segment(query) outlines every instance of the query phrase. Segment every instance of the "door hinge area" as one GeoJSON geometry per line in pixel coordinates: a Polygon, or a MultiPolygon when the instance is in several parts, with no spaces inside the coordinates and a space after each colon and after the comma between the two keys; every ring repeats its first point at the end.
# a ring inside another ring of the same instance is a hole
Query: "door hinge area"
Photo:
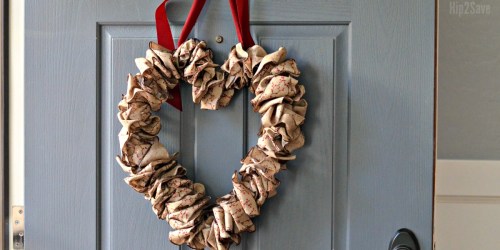
{"type": "Polygon", "coordinates": [[[13,233],[12,237],[13,241],[13,249],[24,249],[25,226],[24,215],[24,206],[13,206],[12,209],[12,223],[13,233]]]}

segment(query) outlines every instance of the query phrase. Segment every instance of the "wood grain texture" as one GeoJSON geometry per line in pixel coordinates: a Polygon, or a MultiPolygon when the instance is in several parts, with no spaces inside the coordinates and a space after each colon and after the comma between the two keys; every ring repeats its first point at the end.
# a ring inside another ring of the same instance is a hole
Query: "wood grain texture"
{"type": "MultiPolygon", "coordinates": [[[[289,170],[280,174],[281,184],[277,196],[270,199],[262,209],[262,215],[258,219],[258,241],[249,242],[249,249],[307,249],[313,247],[319,249],[331,249],[332,245],[333,193],[333,174],[334,170],[333,159],[333,113],[332,109],[334,100],[334,64],[336,58],[334,42],[336,37],[345,26],[312,26],[259,26],[255,28],[256,37],[261,45],[269,51],[275,50],[281,46],[287,48],[289,58],[297,59],[298,66],[302,73],[299,81],[307,88],[305,97],[309,105],[308,111],[303,129],[306,140],[305,146],[296,153],[297,159],[286,164],[289,170]]],[[[249,114],[249,123],[259,122],[257,117],[249,114]]],[[[247,141],[251,145],[257,141],[253,137],[247,141]]]]}
{"type": "Polygon", "coordinates": [[[350,68],[351,52],[350,45],[351,41],[350,32],[350,27],[346,26],[344,30],[336,36],[335,43],[335,72],[333,123],[333,129],[334,143],[333,147],[334,153],[334,173],[333,180],[334,184],[333,191],[333,209],[334,213],[333,217],[332,236],[334,249],[347,249],[348,243],[346,240],[348,233],[348,215],[349,211],[348,202],[348,188],[349,166],[348,155],[349,157],[349,110],[350,68]]]}
{"type": "MultiPolygon", "coordinates": [[[[322,0],[308,1],[306,6],[303,0],[275,0],[271,1],[261,0],[250,0],[250,20],[253,22],[305,22],[309,21],[316,22],[345,22],[350,20],[352,11],[351,6],[351,1],[343,0],[322,0]]],[[[97,0],[99,8],[98,11],[98,20],[101,22],[154,22],[154,15],[144,15],[144,13],[153,13],[160,1],[132,1],[110,0],[97,0]]],[[[187,15],[192,1],[170,0],[168,4],[167,12],[170,20],[174,22],[183,22],[187,15]]],[[[213,17],[222,18],[226,17],[231,18],[230,12],[220,12],[220,9],[211,8],[212,10],[204,10],[199,18],[213,17]]],[[[229,3],[225,0],[214,0],[207,1],[209,6],[221,5],[228,9],[229,3]]]]}
{"type": "MultiPolygon", "coordinates": [[[[116,118],[117,104],[126,90],[126,77],[128,73],[134,74],[138,72],[134,62],[135,57],[144,57],[149,41],[154,40],[155,34],[154,26],[103,26],[101,32],[101,43],[102,51],[101,58],[102,118],[102,151],[101,178],[102,210],[101,223],[102,227],[101,240],[102,249],[179,249],[167,240],[170,227],[166,222],[158,220],[151,209],[151,205],[124,183],[123,179],[127,176],[117,164],[114,157],[120,154],[119,145],[117,138],[121,125],[116,118]]],[[[159,135],[160,140],[171,153],[178,152],[180,147],[181,114],[168,105],[163,105],[162,110],[156,113],[162,120],[162,129],[159,135]]],[[[174,27],[173,32],[178,32],[178,27],[174,27]]]]}
{"type": "MultiPolygon", "coordinates": [[[[195,113],[195,150],[196,154],[195,171],[196,181],[206,183],[206,189],[208,194],[214,198],[219,197],[227,193],[232,189],[231,178],[232,173],[241,167],[240,161],[246,152],[243,151],[244,125],[245,107],[243,95],[240,91],[237,91],[229,106],[216,111],[202,110],[196,104],[195,113]]],[[[198,27],[194,36],[203,39],[207,39],[208,45],[213,51],[215,63],[221,65],[223,64],[232,46],[237,43],[236,35],[231,15],[221,15],[221,13],[231,13],[228,4],[224,1],[211,2],[204,10],[207,12],[217,12],[216,18],[205,18],[198,27]],[[218,35],[223,36],[227,40],[223,43],[215,43],[213,39],[218,35]]]]}
{"type": "Polygon", "coordinates": [[[25,180],[26,234],[25,249],[96,249],[96,201],[97,151],[96,102],[97,98],[96,83],[96,32],[95,13],[96,7],[94,1],[37,1],[27,0],[26,4],[25,39],[25,126],[25,180]]]}
{"type": "MultiPolygon", "coordinates": [[[[269,52],[285,45],[289,50],[289,56],[299,61],[301,69],[304,73],[300,80],[308,87],[307,93],[311,107],[305,131],[308,142],[305,148],[300,150],[298,163],[289,164],[292,180],[287,181],[289,173],[282,174],[283,182],[279,196],[269,202],[268,209],[263,210],[262,219],[257,219],[258,233],[246,235],[241,245],[232,249],[270,249],[295,247],[306,248],[310,242],[304,239],[309,238],[318,243],[320,247],[330,248],[332,243],[333,197],[333,133],[333,117],[334,87],[336,83],[334,78],[336,53],[335,40],[338,35],[347,31],[347,26],[322,25],[314,26],[293,26],[265,25],[253,27],[253,32],[259,34],[256,38],[269,52]],[[319,185],[309,185],[312,179],[323,184],[319,185]],[[316,166],[311,169],[299,169],[303,166],[316,166]],[[306,196],[309,202],[296,198],[306,196]],[[295,32],[295,36],[290,36],[290,32],[295,32]],[[297,235],[290,239],[289,234],[297,235]],[[278,216],[278,224],[274,219],[278,216]],[[316,59],[323,56],[323,60],[316,59]],[[295,220],[289,220],[292,216],[295,220]]],[[[259,122],[259,115],[253,112],[244,91],[238,94],[229,107],[215,112],[202,110],[190,103],[189,87],[183,89],[185,114],[183,111],[181,133],[187,137],[181,137],[177,134],[168,134],[160,139],[167,141],[181,140],[181,155],[186,156],[183,148],[194,145],[194,168],[183,162],[184,166],[194,171],[193,175],[196,180],[205,184],[210,195],[214,197],[227,193],[231,189],[230,174],[239,167],[239,160],[250,146],[255,145],[259,122]]],[[[137,213],[150,205],[141,199],[115,176],[122,176],[121,170],[110,156],[109,163],[103,163],[103,168],[112,168],[109,174],[103,174],[104,184],[104,196],[103,203],[111,217],[103,216],[103,222],[113,221],[112,225],[105,227],[108,232],[103,234],[102,241],[112,241],[106,244],[107,249],[118,249],[125,246],[138,246],[133,241],[147,233],[155,235],[159,232],[167,233],[169,228],[158,228],[153,223],[159,223],[147,217],[154,217],[148,213],[141,215],[137,213]],[[148,229],[130,236],[132,231],[149,224],[148,229]],[[128,214],[137,214],[132,226],[121,223],[131,223],[128,214]],[[121,207],[117,212],[112,207],[121,207]],[[106,205],[108,199],[112,204],[106,205]]],[[[113,80],[134,69],[133,60],[124,58],[142,53],[147,43],[143,38],[149,30],[153,31],[153,26],[103,26],[104,45],[103,52],[103,87],[113,85],[110,98],[105,93],[103,100],[105,109],[115,110],[113,103],[118,102],[121,92],[116,90],[124,87],[124,82],[113,80]],[[121,56],[116,59],[113,55],[121,56]]],[[[111,156],[117,154],[118,146],[115,137],[120,126],[110,111],[105,111],[103,117],[107,124],[116,124],[104,129],[109,137],[111,148],[105,146],[104,151],[112,150],[111,156]]],[[[235,41],[220,45],[214,43],[210,44],[217,58],[221,60],[235,41]]],[[[202,28],[196,31],[206,33],[205,37],[214,37],[218,34],[228,37],[234,36],[232,29],[226,28],[217,34],[202,28]]],[[[347,61],[338,62],[339,75],[347,75],[347,61]]],[[[159,249],[166,241],[157,241],[157,245],[150,244],[148,249],[159,249]]],[[[224,21],[212,20],[208,26],[224,26],[224,21]]],[[[338,50],[347,51],[347,40],[338,50]]],[[[165,117],[164,123],[171,121],[173,117],[165,117]]],[[[348,110],[344,107],[345,115],[348,110]]]]}
{"type": "Polygon", "coordinates": [[[399,228],[406,227],[414,231],[420,242],[421,249],[432,249],[433,159],[434,51],[434,0],[401,2],[385,1],[353,1],[352,38],[352,78],[350,93],[349,175],[348,183],[349,199],[349,220],[348,249],[385,249],[390,239],[399,228]]]}
{"type": "Polygon", "coordinates": [[[500,11],[500,2],[493,0],[486,0],[474,2],[443,0],[439,2],[439,64],[438,80],[439,84],[438,121],[438,159],[457,159],[496,160],[500,159],[500,85],[498,79],[500,79],[500,60],[498,54],[500,50],[500,11]],[[462,5],[462,11],[466,12],[464,2],[490,7],[492,11],[488,13],[467,14],[458,14],[458,6],[462,5]]]}
{"type": "MultiPolygon", "coordinates": [[[[305,126],[306,146],[297,152],[298,159],[288,165],[290,170],[281,174],[282,186],[278,189],[279,195],[269,200],[256,222],[258,232],[244,237],[242,244],[232,249],[385,249],[394,232],[402,226],[416,231],[423,249],[431,249],[432,236],[433,60],[434,3],[430,1],[409,2],[283,1],[252,1],[252,34],[269,52],[286,45],[290,57],[296,59],[303,74],[299,80],[305,84],[310,107],[305,126]]],[[[26,13],[26,184],[27,240],[27,248],[90,249],[180,249],[167,242],[168,225],[154,218],[150,205],[121,181],[124,175],[112,158],[118,153],[116,105],[125,88],[126,73],[136,72],[132,59],[143,55],[148,41],[155,37],[152,15],[157,3],[131,0],[99,0],[92,3],[72,1],[44,2],[28,1],[26,13]],[[45,231],[48,224],[53,230],[45,231]]],[[[184,112],[179,113],[166,106],[159,114],[165,120],[161,138],[171,152],[181,150],[181,162],[188,170],[190,177],[206,184],[209,193],[213,198],[231,190],[230,173],[240,167],[239,161],[248,148],[255,144],[258,120],[247,103],[251,95],[245,90],[238,94],[229,107],[217,112],[203,111],[191,103],[190,86],[182,87],[184,112]]],[[[192,36],[207,40],[215,55],[215,61],[221,63],[237,40],[226,1],[209,1],[192,36]],[[225,38],[221,45],[214,42],[216,34],[225,38]]],[[[188,10],[188,2],[173,0],[169,13],[175,24],[182,22],[188,10]]],[[[179,26],[175,25],[173,34],[179,34],[179,26]]]]}

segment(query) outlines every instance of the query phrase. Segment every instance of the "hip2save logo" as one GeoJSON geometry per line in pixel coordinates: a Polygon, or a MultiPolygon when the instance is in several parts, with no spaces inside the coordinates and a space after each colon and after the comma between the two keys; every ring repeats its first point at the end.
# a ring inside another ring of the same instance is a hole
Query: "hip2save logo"
{"type": "Polygon", "coordinates": [[[457,15],[460,17],[464,16],[477,15],[490,15],[491,11],[491,7],[490,4],[487,4],[477,3],[473,1],[466,1],[462,2],[456,1],[451,1],[449,4],[449,14],[452,15],[457,15]]]}

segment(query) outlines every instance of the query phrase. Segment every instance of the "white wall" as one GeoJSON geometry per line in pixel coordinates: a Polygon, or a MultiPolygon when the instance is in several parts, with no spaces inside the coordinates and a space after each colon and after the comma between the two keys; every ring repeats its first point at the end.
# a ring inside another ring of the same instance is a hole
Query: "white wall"
{"type": "Polygon", "coordinates": [[[486,249],[500,249],[500,239],[498,235],[500,223],[500,161],[462,160],[438,160],[436,166],[436,186],[434,236],[436,250],[463,250],[486,249]]]}
{"type": "Polygon", "coordinates": [[[437,150],[438,160],[436,165],[435,234],[436,250],[444,250],[500,249],[500,238],[498,234],[500,223],[500,59],[500,0],[439,0],[438,33],[438,113],[437,150]]]}
{"type": "MultiPolygon", "coordinates": [[[[10,138],[9,149],[9,154],[10,160],[9,165],[10,171],[9,175],[10,207],[13,205],[24,205],[24,0],[9,0],[9,27],[10,31],[9,42],[10,46],[9,51],[9,119],[9,134],[10,138]]],[[[10,245],[12,250],[12,239],[10,239],[10,245]]],[[[11,221],[11,214],[8,219],[11,221]]]]}
{"type": "Polygon", "coordinates": [[[500,160],[500,56],[500,0],[439,0],[438,53],[438,145],[438,159],[446,159],[500,160]]]}

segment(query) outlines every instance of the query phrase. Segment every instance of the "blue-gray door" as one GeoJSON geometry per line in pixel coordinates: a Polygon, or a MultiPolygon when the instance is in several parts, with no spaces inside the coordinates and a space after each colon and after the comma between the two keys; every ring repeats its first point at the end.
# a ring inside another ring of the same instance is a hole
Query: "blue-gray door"
{"type": "MultiPolygon", "coordinates": [[[[306,144],[279,177],[282,182],[277,195],[264,205],[262,215],[255,220],[258,232],[244,235],[242,244],[231,249],[325,249],[349,250],[386,249],[396,229],[406,227],[415,231],[423,249],[432,249],[434,72],[434,1],[349,1],[251,0],[251,28],[254,39],[270,52],[284,45],[302,70],[301,82],[306,86],[306,98],[310,104],[304,127],[306,144]]],[[[168,242],[169,225],[156,218],[148,202],[123,182],[124,174],[113,158],[119,153],[117,136],[120,126],[116,118],[116,105],[126,89],[126,73],[135,73],[134,58],[143,56],[149,40],[155,40],[154,10],[160,1],[147,0],[43,1],[26,0],[26,13],[25,103],[26,111],[26,249],[180,249],[168,242]]],[[[206,185],[208,194],[215,198],[231,189],[230,177],[249,147],[255,144],[260,119],[250,108],[248,91],[239,92],[229,107],[219,111],[203,111],[191,103],[189,89],[182,87],[184,113],[165,105],[160,114],[165,125],[159,137],[171,152],[181,151],[181,163],[188,169],[190,177],[206,185]]],[[[192,36],[207,40],[220,64],[237,41],[227,1],[212,0],[207,3],[192,36]],[[223,44],[214,42],[217,35],[225,37],[223,44]]],[[[167,10],[172,21],[174,36],[178,35],[183,21],[190,7],[190,1],[172,1],[167,10]]]]}

